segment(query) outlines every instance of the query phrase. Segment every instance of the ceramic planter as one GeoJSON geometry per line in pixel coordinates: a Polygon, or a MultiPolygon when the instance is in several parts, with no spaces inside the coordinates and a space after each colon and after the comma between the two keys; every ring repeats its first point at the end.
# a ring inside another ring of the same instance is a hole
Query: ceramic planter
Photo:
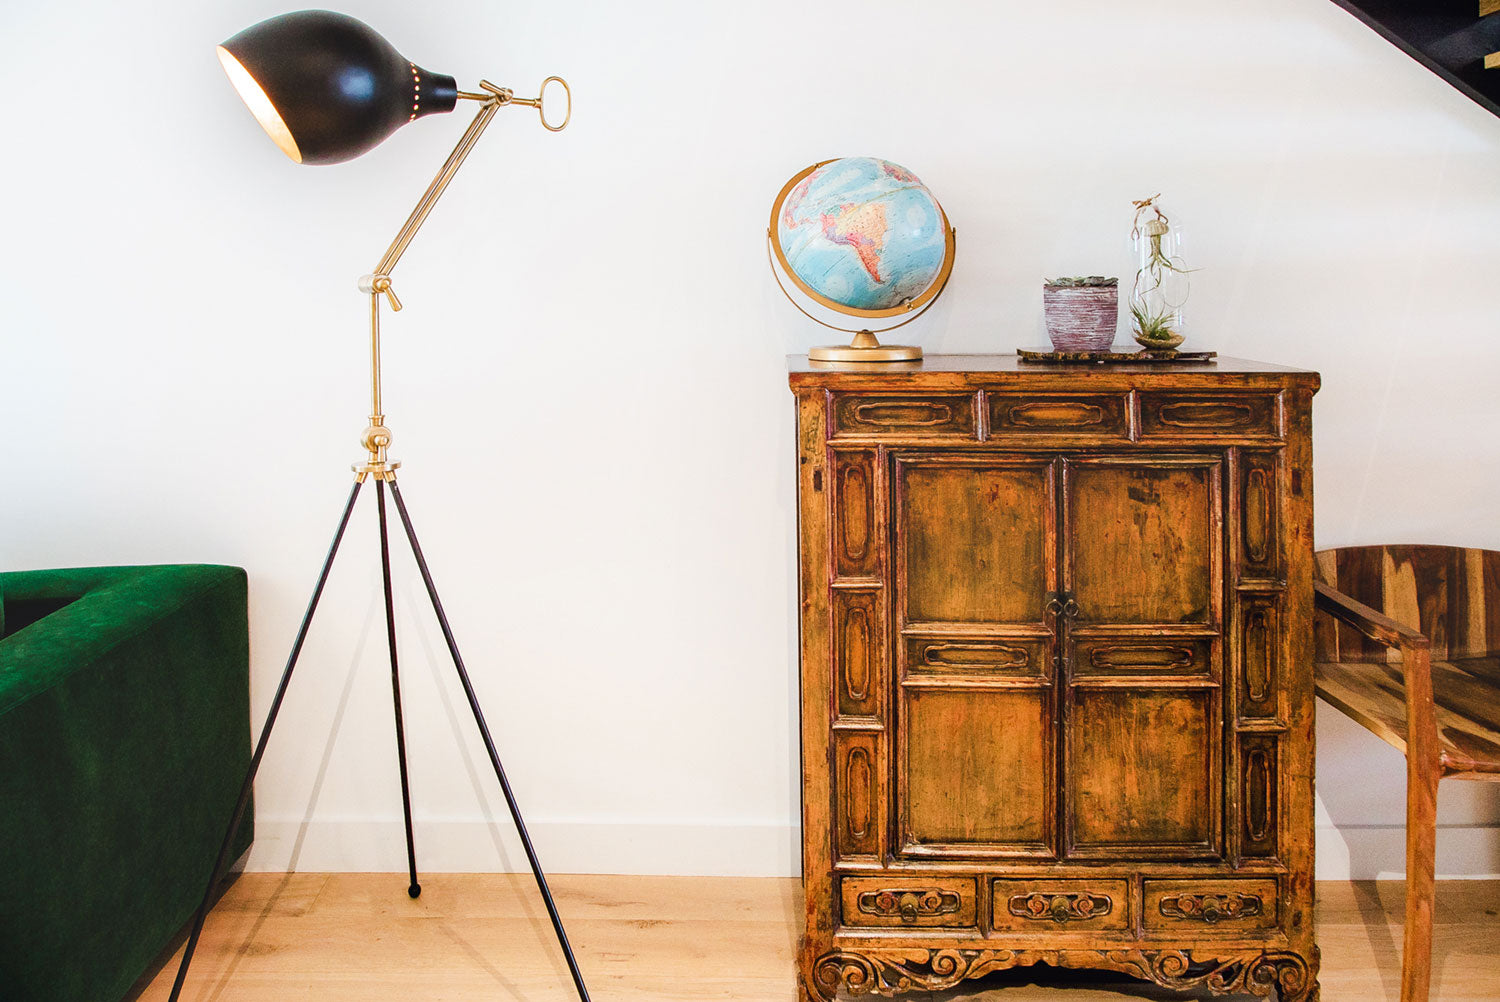
{"type": "Polygon", "coordinates": [[[1114,342],[1118,316],[1118,286],[1065,286],[1043,285],[1044,316],[1047,332],[1054,349],[1066,351],[1108,351],[1114,342]]]}

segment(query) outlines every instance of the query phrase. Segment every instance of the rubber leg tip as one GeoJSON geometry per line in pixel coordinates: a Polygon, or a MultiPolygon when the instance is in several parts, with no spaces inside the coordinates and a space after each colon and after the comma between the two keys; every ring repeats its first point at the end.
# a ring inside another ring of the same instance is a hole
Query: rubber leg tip
{"type": "Polygon", "coordinates": [[[419,897],[422,889],[420,884],[414,882],[408,889],[408,894],[410,898],[414,899],[419,897]]]}

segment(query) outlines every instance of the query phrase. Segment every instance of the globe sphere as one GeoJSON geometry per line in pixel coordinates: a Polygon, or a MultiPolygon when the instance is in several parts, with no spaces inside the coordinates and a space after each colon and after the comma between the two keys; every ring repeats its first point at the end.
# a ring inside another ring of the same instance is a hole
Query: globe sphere
{"type": "Polygon", "coordinates": [[[790,181],[773,209],[772,244],[787,274],[803,292],[826,307],[856,316],[890,316],[921,304],[938,292],[952,253],[951,232],[939,203],[917,176],[900,165],[870,156],[831,160],[790,181]]]}

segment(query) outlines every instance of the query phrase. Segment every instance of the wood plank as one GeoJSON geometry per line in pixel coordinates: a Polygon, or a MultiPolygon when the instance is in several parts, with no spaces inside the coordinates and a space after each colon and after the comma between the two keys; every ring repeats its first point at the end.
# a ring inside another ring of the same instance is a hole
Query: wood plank
{"type": "MultiPolygon", "coordinates": [[[[327,1002],[485,998],[513,1002],[561,1002],[572,997],[565,970],[552,947],[546,917],[525,874],[423,874],[423,898],[408,900],[398,874],[245,874],[209,919],[182,1002],[273,1002],[310,997],[327,1002]]],[[[795,997],[794,940],[802,920],[802,894],[797,880],[773,879],[558,875],[552,881],[595,1002],[699,1002],[787,1002],[795,997]]],[[[1325,998],[1397,1002],[1404,882],[1321,882],[1317,887],[1325,998]]],[[[1500,996],[1500,881],[1438,882],[1432,1001],[1491,1002],[1500,996]]],[[[1002,996],[1008,1002],[1091,1002],[1185,997],[1109,973],[1027,968],[995,975],[947,992],[909,998],[945,1002],[1002,996]]],[[[163,969],[137,997],[143,1002],[163,1002],[169,994],[175,963],[163,969]]]]}
{"type": "MultiPolygon", "coordinates": [[[[1471,772],[1500,772],[1500,727],[1494,720],[1500,713],[1500,692],[1490,680],[1480,678],[1461,666],[1472,664],[1468,661],[1432,663],[1432,678],[1442,752],[1471,772]]],[[[1406,720],[1404,682],[1399,665],[1364,663],[1318,663],[1317,667],[1317,694],[1402,752],[1406,750],[1406,720]]],[[[1493,659],[1471,659],[1474,671],[1499,671],[1493,659]]]]}

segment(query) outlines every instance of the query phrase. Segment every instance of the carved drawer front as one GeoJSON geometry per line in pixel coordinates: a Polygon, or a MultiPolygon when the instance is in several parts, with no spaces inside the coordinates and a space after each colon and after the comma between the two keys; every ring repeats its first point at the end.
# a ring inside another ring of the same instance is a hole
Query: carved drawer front
{"type": "Polygon", "coordinates": [[[1180,934],[1186,930],[1231,932],[1276,928],[1278,905],[1277,884],[1274,879],[1186,880],[1149,880],[1144,881],[1144,926],[1149,930],[1171,930],[1180,934]]]}
{"type": "Polygon", "coordinates": [[[843,924],[847,926],[860,926],[922,928],[972,928],[977,924],[976,881],[972,878],[927,877],[900,874],[887,877],[845,877],[841,883],[843,924]]]}
{"type": "Polygon", "coordinates": [[[977,440],[976,397],[972,394],[911,395],[835,393],[832,398],[831,437],[887,438],[906,440],[920,439],[961,440],[977,440]]]}
{"type": "Polygon", "coordinates": [[[1000,880],[993,883],[992,924],[994,931],[1029,932],[1051,935],[1067,930],[1125,930],[1130,928],[1127,888],[1125,880],[1000,880]]]}
{"type": "Polygon", "coordinates": [[[1099,638],[1077,639],[1073,645],[1071,668],[1073,677],[1127,678],[1141,676],[1206,676],[1212,673],[1212,641],[1207,638],[1176,637],[1138,638],[1099,638]]]}
{"type": "Polygon", "coordinates": [[[1129,434],[1128,408],[1125,394],[1042,396],[1031,394],[1005,394],[992,392],[986,396],[991,437],[1027,435],[1089,437],[1104,439],[1126,439],[1129,434]]]}
{"type": "Polygon", "coordinates": [[[1257,394],[1214,394],[1192,395],[1143,391],[1140,396],[1141,420],[1141,437],[1145,439],[1219,437],[1276,439],[1280,437],[1278,397],[1275,393],[1257,394]]]}
{"type": "Polygon", "coordinates": [[[903,637],[905,675],[909,677],[922,676],[960,676],[977,680],[987,677],[1050,677],[1053,658],[1050,639],[1019,637],[989,637],[954,635],[926,635],[903,637]]]}

